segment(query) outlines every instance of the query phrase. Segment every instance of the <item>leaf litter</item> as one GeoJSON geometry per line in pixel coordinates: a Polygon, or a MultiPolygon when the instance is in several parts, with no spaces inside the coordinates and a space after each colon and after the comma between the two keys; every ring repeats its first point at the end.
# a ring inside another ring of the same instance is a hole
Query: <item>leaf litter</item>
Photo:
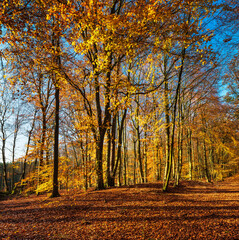
{"type": "Polygon", "coordinates": [[[133,186],[112,188],[100,191],[96,191],[90,190],[86,192],[62,192],[60,197],[55,199],[51,199],[46,196],[17,197],[10,199],[6,199],[0,202],[0,239],[50,239],[87,239],[91,240],[95,239],[145,239],[149,240],[164,239],[239,239],[239,176],[237,176],[222,182],[212,184],[204,182],[190,181],[182,181],[179,187],[175,188],[171,186],[168,193],[161,192],[162,184],[158,183],[150,184],[140,184],[133,186]]]}

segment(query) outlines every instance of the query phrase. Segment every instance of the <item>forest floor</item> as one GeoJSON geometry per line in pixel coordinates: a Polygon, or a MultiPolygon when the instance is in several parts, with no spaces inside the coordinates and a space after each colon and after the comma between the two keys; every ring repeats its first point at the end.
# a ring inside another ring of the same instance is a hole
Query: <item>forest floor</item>
{"type": "Polygon", "coordinates": [[[174,188],[171,187],[168,193],[161,192],[161,184],[142,184],[134,186],[114,188],[100,191],[88,191],[84,193],[62,193],[61,197],[55,199],[51,199],[45,196],[39,196],[21,197],[0,201],[0,239],[75,239],[113,239],[145,239],[149,240],[158,239],[201,239],[205,240],[214,239],[239,239],[239,176],[227,179],[223,182],[211,184],[203,182],[189,181],[182,181],[180,187],[174,188]]]}

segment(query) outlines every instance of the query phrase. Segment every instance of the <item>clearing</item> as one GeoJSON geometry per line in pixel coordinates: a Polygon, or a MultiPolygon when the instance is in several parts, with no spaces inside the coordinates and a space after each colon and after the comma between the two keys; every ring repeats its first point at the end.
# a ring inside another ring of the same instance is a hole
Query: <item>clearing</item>
{"type": "Polygon", "coordinates": [[[75,239],[149,239],[188,239],[239,239],[239,176],[227,179],[226,181],[212,184],[192,181],[190,182],[182,181],[180,187],[176,188],[171,188],[170,192],[164,194],[161,190],[162,185],[160,183],[152,184],[142,184],[134,186],[107,189],[102,191],[88,191],[83,193],[75,192],[62,193],[61,197],[54,199],[50,199],[45,196],[40,196],[20,197],[12,199],[4,200],[0,202],[0,239],[75,239]]]}

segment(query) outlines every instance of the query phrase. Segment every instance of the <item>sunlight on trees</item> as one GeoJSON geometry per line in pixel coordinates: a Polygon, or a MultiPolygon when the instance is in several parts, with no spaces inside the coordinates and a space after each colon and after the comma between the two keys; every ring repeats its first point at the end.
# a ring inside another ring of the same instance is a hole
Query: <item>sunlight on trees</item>
{"type": "MultiPolygon", "coordinates": [[[[209,182],[221,180],[238,172],[238,53],[238,48],[234,56],[228,55],[227,70],[222,74],[221,56],[212,44],[218,36],[211,21],[215,18],[223,27],[223,22],[231,11],[235,15],[235,4],[231,0],[222,5],[215,1],[157,1],[153,0],[147,1],[138,0],[132,1],[115,0],[99,1],[39,1],[11,0],[1,2],[0,22],[1,26],[0,42],[1,72],[0,115],[1,166],[0,190],[10,192],[40,193],[50,192],[52,197],[59,196],[58,189],[83,189],[94,188],[101,189],[108,187],[160,181],[164,182],[162,191],[167,191],[170,181],[176,186],[183,179],[205,179],[209,182]],[[24,132],[27,142],[24,156],[16,159],[17,144],[20,139],[19,132],[24,132]],[[222,77],[228,90],[224,99],[219,98],[222,77]],[[11,146],[11,157],[6,155],[6,140],[11,146]],[[12,135],[11,143],[7,138],[12,135]]],[[[233,26],[228,31],[233,32],[233,26]]]]}

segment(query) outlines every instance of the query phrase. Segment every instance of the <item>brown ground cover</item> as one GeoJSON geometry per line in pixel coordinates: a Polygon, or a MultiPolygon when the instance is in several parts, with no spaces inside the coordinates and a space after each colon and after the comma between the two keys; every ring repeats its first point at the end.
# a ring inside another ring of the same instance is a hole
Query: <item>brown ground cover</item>
{"type": "Polygon", "coordinates": [[[166,193],[162,193],[161,188],[161,184],[144,184],[128,187],[117,188],[100,191],[90,191],[83,193],[62,193],[61,197],[54,199],[50,199],[45,196],[8,199],[0,202],[0,239],[104,239],[198,239],[239,239],[239,176],[225,180],[227,181],[212,184],[200,182],[189,182],[183,181],[180,187],[174,189],[170,187],[170,192],[166,193]]]}

